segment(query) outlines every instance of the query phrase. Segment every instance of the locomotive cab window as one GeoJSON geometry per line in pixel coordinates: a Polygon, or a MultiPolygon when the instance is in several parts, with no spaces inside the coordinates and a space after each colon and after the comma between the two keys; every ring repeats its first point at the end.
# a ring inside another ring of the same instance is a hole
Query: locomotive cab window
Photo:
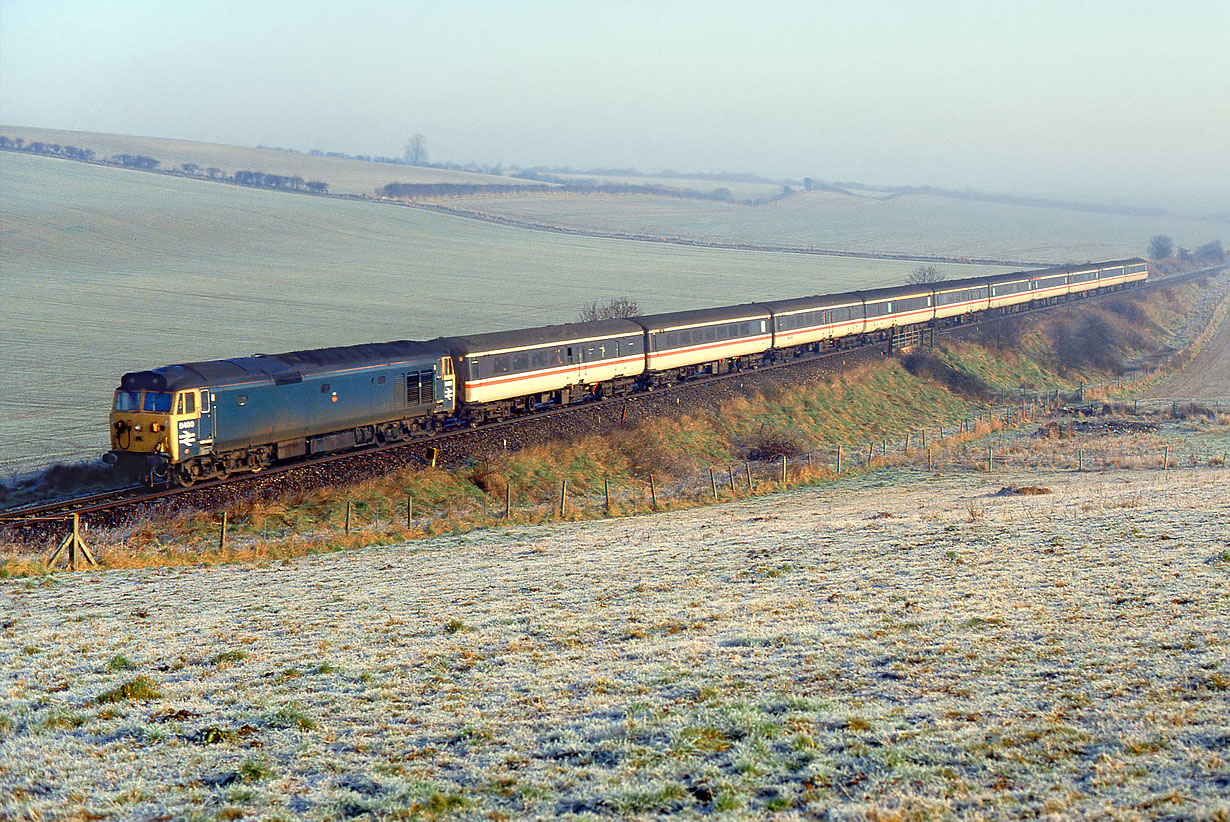
{"type": "Polygon", "coordinates": [[[210,395],[208,391],[201,391],[201,402],[200,404],[202,413],[208,413],[210,409],[210,395]]]}
{"type": "Polygon", "coordinates": [[[139,401],[139,392],[135,391],[118,391],[115,399],[114,410],[124,412],[130,412],[139,410],[140,406],[139,401]]]}
{"type": "Polygon", "coordinates": [[[179,395],[177,402],[176,414],[180,415],[189,414],[194,414],[196,409],[196,392],[187,392],[179,395]]]}
{"type": "Polygon", "coordinates": [[[150,391],[145,393],[143,405],[143,410],[147,412],[162,413],[169,413],[172,407],[173,397],[171,393],[150,391]]]}

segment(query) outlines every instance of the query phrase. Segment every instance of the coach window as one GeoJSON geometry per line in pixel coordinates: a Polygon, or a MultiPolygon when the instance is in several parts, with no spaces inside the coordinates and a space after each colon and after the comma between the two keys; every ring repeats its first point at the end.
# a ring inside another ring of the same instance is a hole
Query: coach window
{"type": "Polygon", "coordinates": [[[508,373],[510,366],[510,360],[508,356],[497,356],[493,358],[493,373],[497,375],[508,373]]]}
{"type": "Polygon", "coordinates": [[[513,355],[512,360],[512,366],[513,370],[519,372],[528,370],[529,366],[529,358],[527,352],[520,352],[513,355]]]}

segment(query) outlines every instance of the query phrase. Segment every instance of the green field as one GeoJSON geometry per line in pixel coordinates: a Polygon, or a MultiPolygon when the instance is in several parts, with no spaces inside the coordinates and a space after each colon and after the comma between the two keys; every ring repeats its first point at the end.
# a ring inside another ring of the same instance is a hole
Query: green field
{"type": "Polygon", "coordinates": [[[36,141],[94,150],[99,161],[111,155],[126,154],[151,156],[160,161],[160,170],[172,170],[185,163],[194,163],[202,169],[215,167],[230,174],[240,169],[328,182],[330,194],[373,195],[377,189],[391,182],[410,183],[447,183],[477,185],[522,185],[527,181],[510,177],[478,174],[459,171],[326,157],[284,151],[204,143],[182,140],[0,125],[0,135],[23,139],[27,143],[36,141]]]}
{"type": "Polygon", "coordinates": [[[932,194],[858,195],[816,191],[797,193],[781,201],[755,207],[725,203],[629,194],[531,194],[467,198],[454,206],[525,221],[607,233],[696,238],[711,242],[822,248],[879,253],[894,253],[1061,263],[1143,255],[1150,236],[1161,233],[1170,235],[1177,245],[1194,249],[1214,239],[1230,240],[1230,227],[1223,222],[1185,217],[1131,216],[959,199],[932,194]]]}
{"type": "MultiPolygon", "coordinates": [[[[510,228],[401,206],[263,191],[0,151],[0,174],[5,194],[0,210],[6,332],[0,345],[0,473],[22,471],[50,461],[96,456],[106,449],[106,409],[119,376],[125,371],[176,362],[371,341],[521,327],[573,319],[584,302],[626,293],[652,312],[900,283],[912,263],[723,250],[580,237],[510,228]]],[[[980,267],[945,267],[954,276],[988,270],[980,267]]]]}

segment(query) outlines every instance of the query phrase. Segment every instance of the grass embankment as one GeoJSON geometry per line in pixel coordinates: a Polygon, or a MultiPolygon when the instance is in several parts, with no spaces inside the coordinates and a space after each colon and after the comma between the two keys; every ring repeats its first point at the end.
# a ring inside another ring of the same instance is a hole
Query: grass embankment
{"type": "MultiPolygon", "coordinates": [[[[931,352],[861,366],[804,388],[771,388],[760,394],[728,401],[717,411],[656,418],[631,428],[507,452],[482,452],[460,467],[405,470],[352,487],[318,490],[281,499],[246,502],[227,509],[227,543],[220,546],[220,513],[183,512],[116,532],[96,532],[89,538],[93,550],[103,567],[123,568],[288,558],[367,545],[391,544],[442,533],[553,519],[579,520],[691,507],[713,500],[710,469],[715,470],[721,499],[833,479],[832,451],[843,444],[847,454],[866,453],[867,443],[898,440],[925,427],[948,425],[982,412],[996,388],[1068,388],[1121,374],[1127,361],[1165,347],[1167,333],[1199,298],[1199,286],[1188,284],[1165,289],[1160,299],[1116,298],[1098,306],[1021,319],[972,333],[970,340],[947,340],[931,352]],[[797,456],[814,450],[827,457],[792,469],[785,483],[774,471],[758,470],[754,484],[729,470],[747,461],[797,456]],[[560,512],[560,491],[567,484],[567,506],[560,512]],[[351,509],[349,534],[346,530],[347,505],[351,509]]],[[[46,569],[27,553],[13,552],[0,568],[0,576],[39,574],[46,569]]],[[[986,434],[997,422],[973,431],[986,434]]]]}

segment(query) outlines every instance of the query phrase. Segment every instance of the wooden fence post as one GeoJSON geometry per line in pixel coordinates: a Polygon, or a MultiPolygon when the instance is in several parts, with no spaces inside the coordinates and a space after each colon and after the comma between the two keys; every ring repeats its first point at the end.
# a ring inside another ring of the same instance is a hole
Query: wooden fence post
{"type": "Polygon", "coordinates": [[[411,495],[407,494],[406,507],[406,526],[409,530],[412,524],[413,512],[413,503],[411,495]]]}
{"type": "Polygon", "coordinates": [[[654,477],[653,473],[649,473],[649,481],[652,505],[654,510],[657,511],[658,507],[654,477]]]}
{"type": "Polygon", "coordinates": [[[1078,471],[1083,472],[1084,470],[1084,451],[1083,447],[1078,449],[1078,471]]]}
{"type": "Polygon", "coordinates": [[[1168,470],[1169,456],[1170,446],[1166,444],[1165,449],[1162,470],[1168,470]]]}
{"type": "Polygon", "coordinates": [[[566,478],[561,480],[559,516],[562,520],[565,515],[567,484],[566,478]]]}
{"type": "Polygon", "coordinates": [[[839,475],[842,473],[842,445],[839,443],[837,447],[836,466],[836,474],[839,475]]]}
{"type": "Polygon", "coordinates": [[[716,487],[716,481],[714,472],[712,468],[709,469],[711,484],[712,497],[716,501],[718,498],[716,487]]]}
{"type": "Polygon", "coordinates": [[[48,567],[52,567],[62,552],[67,548],[67,566],[69,570],[77,570],[79,551],[90,565],[94,566],[98,564],[81,537],[83,528],[80,522],[78,513],[74,513],[72,517],[73,527],[72,533],[67,536],[45,562],[48,567]]]}
{"type": "Polygon", "coordinates": [[[787,480],[787,459],[785,454],[781,454],[781,482],[784,484],[787,480]]]}
{"type": "Polygon", "coordinates": [[[610,517],[611,510],[609,484],[609,477],[604,474],[604,492],[605,504],[604,506],[606,515],[610,517]]]}
{"type": "Polygon", "coordinates": [[[736,493],[735,482],[733,478],[733,466],[728,465],[728,475],[730,491],[733,497],[736,493]]]}
{"type": "Polygon", "coordinates": [[[988,446],[987,453],[988,472],[993,471],[993,448],[989,447],[988,446]]]}
{"type": "Polygon", "coordinates": [[[750,462],[745,462],[745,470],[748,488],[750,494],[753,490],[752,478],[750,470],[750,462]]]}
{"type": "MultiPolygon", "coordinates": [[[[345,521],[344,530],[345,534],[349,536],[351,528],[352,504],[348,498],[346,505],[345,521]]],[[[224,515],[224,526],[225,524],[225,513],[224,515]]]]}
{"type": "Polygon", "coordinates": [[[931,447],[926,449],[927,459],[927,470],[928,472],[932,471],[932,451],[931,447]]]}
{"type": "Polygon", "coordinates": [[[224,550],[227,536],[228,514],[224,511],[220,529],[219,544],[219,551],[224,550]]]}
{"type": "Polygon", "coordinates": [[[511,507],[512,501],[511,482],[506,480],[506,493],[505,498],[506,505],[503,519],[507,519],[511,517],[511,507]]]}

